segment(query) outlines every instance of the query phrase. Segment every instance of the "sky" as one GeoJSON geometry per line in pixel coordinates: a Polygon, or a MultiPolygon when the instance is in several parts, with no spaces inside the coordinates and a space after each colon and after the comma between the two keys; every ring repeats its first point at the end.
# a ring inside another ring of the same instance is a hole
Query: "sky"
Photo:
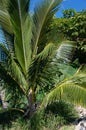
{"type": "Polygon", "coordinates": [[[59,13],[58,11],[57,16],[60,16],[58,17],[62,16],[62,10],[69,9],[71,8],[74,9],[78,12],[79,11],[83,11],[81,10],[86,9],[86,0],[65,0],[61,3],[59,13]]]}
{"type": "MultiPolygon", "coordinates": [[[[69,9],[71,8],[76,10],[77,12],[83,10],[81,9],[86,9],[86,0],[63,0],[63,1],[60,6],[60,8],[57,14],[55,15],[58,17],[62,17],[62,10],[69,9]]],[[[34,6],[34,4],[39,2],[42,0],[30,0],[32,1],[31,4],[31,10],[33,10],[34,6]]]]}

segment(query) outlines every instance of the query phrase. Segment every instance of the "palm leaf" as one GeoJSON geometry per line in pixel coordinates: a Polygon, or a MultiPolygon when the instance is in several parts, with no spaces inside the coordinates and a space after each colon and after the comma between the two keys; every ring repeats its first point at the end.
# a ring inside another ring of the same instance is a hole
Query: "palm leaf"
{"type": "Polygon", "coordinates": [[[45,59],[51,55],[52,55],[52,51],[54,53],[53,49],[54,50],[56,50],[55,47],[56,46],[52,43],[48,43],[50,44],[47,44],[43,50],[35,57],[38,58],[42,60],[45,59]]]}
{"type": "Polygon", "coordinates": [[[22,90],[26,96],[27,93],[28,87],[28,85],[24,76],[20,68],[16,62],[15,60],[11,59],[10,58],[8,65],[8,70],[9,74],[15,81],[15,83],[16,81],[19,86],[21,90],[22,88],[22,90]]]}
{"type": "Polygon", "coordinates": [[[27,74],[28,67],[30,63],[31,57],[31,47],[30,43],[31,37],[31,21],[30,17],[28,13],[29,0],[19,1],[21,0],[13,0],[9,1],[8,13],[9,12],[12,25],[12,27],[14,31],[14,40],[15,50],[15,54],[22,69],[25,75],[27,74]]]}
{"type": "Polygon", "coordinates": [[[7,32],[12,33],[13,33],[10,20],[10,17],[7,11],[7,6],[8,0],[0,0],[0,24],[7,32]]]}
{"type": "Polygon", "coordinates": [[[42,2],[35,7],[34,11],[33,20],[33,25],[34,23],[33,28],[33,32],[32,30],[33,34],[33,40],[32,38],[33,49],[33,56],[38,52],[39,52],[44,49],[44,47],[46,44],[46,36],[45,36],[48,30],[49,25],[51,20],[52,20],[53,15],[55,14],[58,9],[58,6],[61,1],[62,0],[49,0],[51,1],[47,0],[43,0],[42,2]],[[37,49],[38,46],[38,51],[37,49]],[[41,43],[41,47],[40,45],[41,43]]]}
{"type": "Polygon", "coordinates": [[[61,42],[61,43],[57,51],[57,53],[56,58],[59,59],[64,60],[64,62],[70,62],[72,59],[76,48],[75,43],[76,42],[70,41],[65,41],[61,42]]]}
{"type": "Polygon", "coordinates": [[[11,24],[10,19],[10,17],[7,12],[5,12],[1,10],[0,11],[0,26],[1,24],[2,28],[5,28],[3,29],[11,34],[13,33],[11,24]]]}
{"type": "Polygon", "coordinates": [[[5,83],[9,84],[7,85],[11,87],[10,88],[13,86],[16,86],[14,87],[18,86],[18,89],[21,90],[22,93],[26,95],[27,95],[26,92],[27,88],[27,84],[25,79],[21,71],[20,70],[20,69],[16,63],[13,59],[9,59],[10,62],[8,64],[6,61],[6,66],[4,63],[0,63],[0,74],[1,80],[2,78],[5,82],[5,83]]]}
{"type": "Polygon", "coordinates": [[[52,55],[52,51],[55,47],[53,43],[48,43],[50,44],[46,45],[42,52],[41,52],[37,55],[36,55],[32,61],[32,62],[29,68],[29,79],[31,80],[32,78],[34,84],[34,80],[35,81],[37,80],[34,78],[38,77],[34,75],[37,75],[39,71],[42,71],[40,67],[41,67],[41,64],[43,65],[45,65],[41,63],[43,63],[43,61],[47,61],[47,57],[51,56],[52,55]]]}
{"type": "MultiPolygon", "coordinates": [[[[12,67],[10,71],[9,69],[10,69],[6,63],[6,65],[2,63],[1,65],[0,63],[0,79],[3,79],[3,90],[5,91],[5,95],[3,96],[5,96],[4,101],[7,102],[8,102],[7,107],[8,107],[12,108],[13,106],[13,108],[19,106],[21,106],[22,100],[23,98],[23,102],[25,98],[26,100],[27,96],[26,89],[25,90],[24,86],[21,85],[25,84],[24,85],[26,84],[21,82],[25,81],[23,79],[25,79],[21,76],[20,79],[21,77],[20,81],[18,77],[17,79],[17,76],[20,76],[20,74],[17,68],[16,70],[17,67],[13,66],[15,67],[15,72],[16,72],[15,75],[12,71],[12,67]]],[[[12,65],[9,66],[13,67],[12,65]]]]}
{"type": "Polygon", "coordinates": [[[51,102],[58,100],[63,100],[74,103],[74,104],[83,105],[81,106],[86,106],[85,95],[86,97],[86,74],[80,74],[73,76],[74,77],[65,80],[59,84],[57,84],[55,88],[52,90],[51,91],[46,97],[44,100],[42,105],[46,105],[51,102]],[[44,103],[45,101],[46,99],[46,103],[44,103]]]}
{"type": "Polygon", "coordinates": [[[65,61],[64,57],[65,57],[67,61],[66,62],[66,66],[68,62],[69,64],[69,60],[70,62],[72,58],[71,58],[74,52],[74,45],[71,45],[74,43],[72,42],[71,41],[69,47],[67,42],[63,42],[66,44],[62,44],[58,49],[58,45],[57,47],[52,43],[50,43],[47,45],[45,47],[33,60],[29,69],[29,80],[32,84],[30,85],[34,86],[34,82],[37,87],[37,85],[41,86],[41,88],[46,86],[50,86],[54,87],[51,85],[53,85],[57,82],[58,82],[59,79],[63,72],[62,71],[60,67],[59,66],[59,65],[64,63],[61,62],[61,58],[63,58],[65,61]],[[65,55],[62,55],[64,56],[60,58],[59,56],[58,58],[58,51],[56,51],[60,49],[60,56],[63,52],[64,54],[64,45],[67,51],[67,54],[65,50],[65,55]]]}

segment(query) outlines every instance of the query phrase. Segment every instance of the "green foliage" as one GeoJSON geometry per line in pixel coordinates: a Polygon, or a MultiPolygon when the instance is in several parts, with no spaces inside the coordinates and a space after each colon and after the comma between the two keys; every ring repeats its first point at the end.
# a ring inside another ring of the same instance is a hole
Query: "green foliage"
{"type": "Polygon", "coordinates": [[[78,114],[74,108],[73,104],[67,103],[63,101],[56,101],[58,102],[54,102],[48,105],[45,111],[45,113],[49,114],[49,112],[54,114],[55,116],[59,116],[64,118],[65,122],[62,123],[71,123],[72,122],[77,118],[78,114]]]}
{"type": "MultiPolygon", "coordinates": [[[[85,14],[81,12],[82,13],[75,13],[77,14],[73,17],[68,18],[70,19],[66,18],[59,18],[58,20],[58,18],[54,20],[54,24],[56,28],[58,31],[62,31],[63,33],[64,35],[65,33],[65,37],[70,38],[68,39],[75,40],[76,42],[77,38],[82,38],[84,39],[86,36],[85,37],[86,31],[86,27],[85,29],[86,25],[85,27],[86,23],[85,24],[86,16],[85,14]]],[[[68,10],[66,11],[71,11],[69,10],[68,10]]]]}
{"type": "Polygon", "coordinates": [[[25,121],[25,119],[21,117],[19,118],[13,122],[12,123],[12,127],[9,129],[7,130],[28,130],[28,123],[26,119],[25,121]]]}
{"type": "Polygon", "coordinates": [[[45,121],[44,116],[44,110],[43,109],[38,111],[32,116],[32,117],[29,121],[29,129],[31,130],[35,130],[33,129],[38,130],[42,130],[45,123],[44,119],[45,121]]]}
{"type": "Polygon", "coordinates": [[[55,129],[59,128],[65,124],[68,124],[74,121],[78,116],[78,115],[72,104],[67,103],[63,101],[56,101],[58,102],[54,102],[48,105],[45,109],[46,110],[39,110],[39,112],[36,112],[31,119],[29,123],[30,123],[31,127],[30,125],[30,130],[35,130],[33,129],[38,130],[43,130],[43,128],[51,130],[57,130],[55,129]]]}
{"type": "Polygon", "coordinates": [[[86,39],[78,39],[77,42],[77,49],[78,47],[76,54],[78,58],[79,56],[79,62],[82,64],[86,63],[86,57],[85,59],[86,55],[86,39]]]}
{"type": "MultiPolygon", "coordinates": [[[[38,100],[36,102],[36,98],[39,93],[39,91],[43,90],[44,87],[46,91],[50,90],[54,86],[57,81],[57,76],[58,74],[58,79],[61,74],[57,66],[57,62],[61,60],[66,63],[71,61],[71,58],[73,54],[74,47],[73,42],[66,41],[62,42],[63,38],[64,37],[60,34],[56,35],[59,37],[57,42],[56,43],[56,38],[51,27],[54,14],[58,11],[58,7],[61,2],[61,0],[55,0],[51,1],[47,0],[43,0],[40,4],[36,5],[34,11],[33,15],[30,15],[29,8],[30,1],[28,0],[9,0],[5,1],[0,0],[1,3],[0,8],[0,25],[4,34],[4,38],[0,46],[2,50],[6,53],[6,59],[2,62],[0,62],[0,78],[4,80],[4,84],[3,88],[6,90],[5,97],[6,95],[5,100],[8,101],[8,107],[9,111],[7,111],[8,113],[12,110],[16,110],[16,115],[18,111],[21,111],[24,116],[26,113],[27,119],[30,112],[31,110],[32,112],[33,106],[38,100]],[[60,60],[54,60],[57,54],[61,56],[60,60]],[[27,115],[27,111],[30,111],[27,115]],[[66,50],[63,49],[65,48],[66,50]],[[31,104],[32,106],[29,105],[31,104]]],[[[40,103],[43,102],[41,98],[40,103]]]]}
{"type": "Polygon", "coordinates": [[[12,126],[12,122],[16,121],[16,119],[20,119],[18,118],[23,116],[23,115],[22,111],[15,109],[7,109],[3,110],[4,109],[0,110],[0,127],[4,129],[5,128],[11,128],[12,126]]]}
{"type": "Polygon", "coordinates": [[[7,128],[6,125],[0,125],[0,129],[3,130],[1,129],[8,130],[25,130],[23,129],[28,130],[28,124],[26,120],[21,117],[20,119],[20,117],[14,120],[12,120],[11,125],[7,124],[7,128]]]}
{"type": "MultiPolygon", "coordinates": [[[[25,100],[27,100],[26,103],[27,103],[29,98],[28,95],[29,92],[32,88],[32,94],[35,98],[36,91],[38,87],[42,87],[43,85],[41,84],[49,84],[49,77],[51,70],[52,69],[52,75],[55,75],[56,73],[53,66],[52,68],[51,67],[51,63],[55,53],[58,47],[58,44],[53,43],[50,39],[52,38],[47,36],[49,36],[47,31],[52,32],[51,28],[49,31],[50,24],[52,23],[53,15],[58,11],[58,7],[61,2],[61,0],[56,0],[49,2],[48,0],[44,0],[39,4],[35,6],[34,13],[32,16],[30,13],[29,7],[30,5],[30,1],[28,0],[23,1],[23,0],[10,0],[4,1],[0,0],[1,5],[0,6],[0,25],[2,29],[4,36],[3,40],[0,44],[1,49],[6,53],[6,60],[0,63],[0,76],[4,81],[4,89],[6,89],[6,94],[7,98],[6,98],[10,103],[8,104],[12,104],[10,107],[21,107],[20,103],[21,104],[24,104],[25,100]],[[43,76],[45,72],[43,71],[46,70],[46,75],[47,76],[43,76]],[[51,69],[47,71],[47,70],[50,66],[51,69]],[[23,100],[21,102],[21,99],[25,99],[23,100]],[[44,9],[45,13],[43,11],[44,9]]],[[[51,82],[54,80],[53,76],[51,82]]]]}
{"type": "MultiPolygon", "coordinates": [[[[64,100],[78,105],[80,104],[86,107],[86,101],[83,99],[85,99],[86,91],[86,71],[83,71],[83,67],[81,66],[76,72],[73,76],[68,77],[64,78],[61,82],[57,83],[55,87],[48,93],[47,94],[44,99],[42,103],[42,107],[47,106],[47,104],[52,102],[55,101],[60,100],[64,100]]],[[[85,66],[84,69],[85,70],[86,70],[85,66]]]]}
{"type": "MultiPolygon", "coordinates": [[[[55,70],[55,72],[57,72],[56,76],[54,78],[55,84],[59,84],[60,83],[66,78],[68,78],[75,74],[75,73],[77,69],[77,68],[72,67],[72,64],[66,64],[62,62],[64,61],[60,61],[60,63],[58,60],[60,59],[54,59],[57,60],[56,63],[57,61],[56,65],[57,66],[55,70]],[[57,70],[58,67],[58,72],[57,70]]],[[[52,84],[46,85],[42,88],[41,89],[38,94],[38,98],[41,99],[42,98],[43,100],[43,96],[44,98],[47,92],[48,94],[48,91],[54,90],[52,89],[56,86],[54,84],[53,86],[54,82],[52,81],[52,84]]],[[[50,73],[51,77],[52,75],[51,74],[53,73],[50,73]]],[[[51,81],[49,82],[50,84],[51,82],[51,81]]]]}
{"type": "Polygon", "coordinates": [[[66,10],[63,10],[63,17],[66,18],[70,18],[75,16],[76,12],[74,9],[70,9],[66,10]]]}
{"type": "Polygon", "coordinates": [[[76,41],[77,43],[76,51],[74,59],[78,58],[80,63],[83,64],[81,63],[86,63],[86,57],[85,59],[86,55],[86,21],[85,23],[86,19],[86,11],[76,12],[72,17],[72,13],[75,11],[70,9],[68,10],[64,10],[63,13],[63,18],[58,18],[54,19],[53,26],[52,24],[53,29],[55,26],[55,28],[59,33],[63,32],[64,37],[70,40],[76,41]]]}
{"type": "MultiPolygon", "coordinates": [[[[75,49],[75,44],[76,43],[64,40],[64,37],[62,33],[66,28],[60,31],[61,25],[58,23],[60,27],[57,32],[58,35],[55,36],[56,31],[55,27],[53,30],[53,18],[54,14],[58,11],[58,7],[62,0],[44,0],[40,2],[41,3],[36,5],[32,16],[30,13],[29,8],[30,4],[30,0],[0,0],[0,25],[3,31],[4,35],[4,39],[0,45],[1,49],[6,53],[6,59],[0,63],[0,77],[4,82],[3,87],[6,91],[6,99],[9,103],[8,108],[4,109],[6,111],[1,110],[1,118],[4,118],[3,114],[7,115],[10,119],[10,112],[14,113],[15,110],[15,114],[11,115],[12,118],[7,121],[11,122],[16,120],[18,111],[24,118],[31,119],[29,123],[31,124],[31,129],[35,129],[39,130],[40,128],[45,122],[43,118],[44,116],[44,112],[40,113],[37,108],[40,107],[39,106],[36,97],[40,95],[40,91],[44,93],[42,93],[44,98],[43,105],[48,105],[48,103],[57,100],[61,99],[70,101],[76,103],[86,104],[84,100],[86,93],[85,88],[86,84],[85,80],[86,74],[76,75],[70,77],[75,71],[72,66],[67,68],[65,66],[64,64],[70,63],[73,57],[75,49]],[[71,97],[70,92],[75,93],[72,99],[71,97]],[[50,93],[45,96],[45,91],[50,93]],[[67,71],[62,71],[65,67],[67,71]],[[73,73],[70,72],[70,69],[73,70],[73,73]],[[70,73],[68,77],[67,76],[68,71],[70,73]],[[34,115],[34,111],[38,110],[34,115]],[[59,37],[56,43],[57,36],[59,37]],[[69,76],[69,80],[64,78],[68,78],[69,76]],[[83,96],[81,96],[83,92],[83,96]],[[79,98],[77,98],[78,96],[79,94],[79,98]],[[56,87],[53,89],[51,88],[56,87]]],[[[51,114],[52,117],[50,121],[46,119],[50,123],[53,118],[59,122],[61,119],[61,125],[64,121],[64,117],[55,116],[51,114]]],[[[72,34],[74,39],[79,34],[77,33],[72,34]]],[[[83,21],[77,15],[78,22],[83,21]]],[[[71,26],[70,24],[66,26],[69,27],[71,31],[71,26]]],[[[63,20],[64,25],[67,20],[68,19],[63,20]]],[[[42,100],[43,99],[39,99],[41,105],[42,100]]],[[[70,18],[68,22],[72,22],[70,18]]],[[[76,25],[73,21],[73,24],[76,25]]],[[[83,31],[80,32],[83,33],[83,31]]],[[[76,21],[75,17],[74,18],[76,21]]],[[[68,29],[67,32],[68,34],[68,29]]]]}

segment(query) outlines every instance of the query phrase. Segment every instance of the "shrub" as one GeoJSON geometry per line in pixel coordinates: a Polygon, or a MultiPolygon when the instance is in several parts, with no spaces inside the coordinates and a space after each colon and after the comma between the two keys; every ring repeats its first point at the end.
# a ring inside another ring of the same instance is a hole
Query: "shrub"
{"type": "Polygon", "coordinates": [[[48,105],[44,110],[40,110],[36,112],[30,120],[29,123],[29,129],[32,130],[43,130],[43,127],[45,130],[49,129],[50,130],[57,130],[55,129],[59,128],[65,124],[68,124],[73,122],[78,116],[78,115],[72,104],[67,103],[63,101],[56,101],[58,102],[54,102],[48,105]]]}

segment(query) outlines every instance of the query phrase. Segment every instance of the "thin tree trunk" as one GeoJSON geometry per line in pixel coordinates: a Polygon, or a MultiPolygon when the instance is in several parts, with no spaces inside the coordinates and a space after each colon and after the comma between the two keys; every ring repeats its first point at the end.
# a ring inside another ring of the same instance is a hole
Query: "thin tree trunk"
{"type": "Polygon", "coordinates": [[[31,88],[28,95],[28,105],[29,103],[27,111],[25,112],[24,116],[27,116],[27,114],[30,118],[36,110],[37,106],[35,93],[31,88]]]}

